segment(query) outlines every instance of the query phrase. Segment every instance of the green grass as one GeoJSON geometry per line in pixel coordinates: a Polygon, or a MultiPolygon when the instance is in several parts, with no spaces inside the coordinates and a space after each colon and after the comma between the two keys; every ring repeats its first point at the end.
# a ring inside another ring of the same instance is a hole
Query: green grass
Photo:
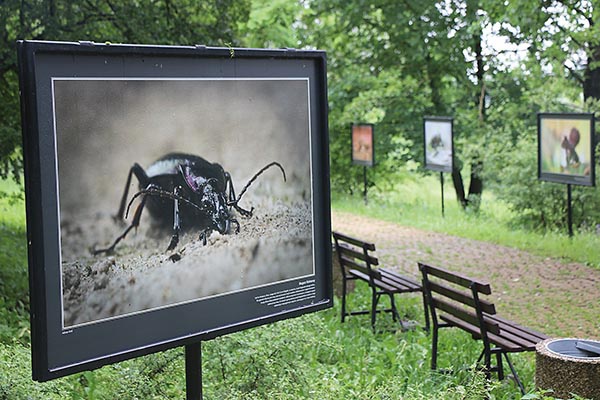
{"type": "MultiPolygon", "coordinates": [[[[372,333],[368,317],[352,317],[342,325],[339,320],[339,300],[332,309],[225,336],[203,344],[204,399],[479,399],[488,396],[493,399],[521,399],[517,386],[510,381],[486,383],[482,375],[470,369],[482,348],[464,332],[454,329],[443,330],[440,335],[440,368],[452,368],[453,374],[439,374],[429,370],[431,338],[422,331],[372,333]]],[[[27,286],[26,241],[23,202],[2,197],[0,205],[0,400],[39,399],[182,399],[185,393],[184,356],[181,348],[143,357],[45,383],[31,381],[27,286]]],[[[358,212],[426,229],[473,236],[479,239],[494,237],[498,223],[507,224],[509,213],[501,204],[494,212],[484,204],[483,215],[466,215],[456,207],[448,194],[446,218],[441,218],[435,180],[429,179],[427,187],[415,182],[406,185],[402,193],[363,206],[360,199],[336,198],[334,204],[336,209],[358,212]],[[495,218],[487,227],[484,222],[489,214],[495,218]]],[[[533,391],[534,354],[517,354],[513,360],[527,388],[533,391]]],[[[408,295],[400,300],[401,313],[419,321],[422,317],[421,298],[408,295]]],[[[350,308],[368,307],[370,295],[364,284],[350,295],[350,308]]],[[[527,239],[527,232],[523,231],[523,246],[534,244],[540,238],[527,239]]],[[[15,192],[18,186],[0,181],[0,190],[8,188],[15,192]]],[[[505,227],[499,237],[508,237],[510,230],[505,227]]],[[[529,398],[543,398],[538,394],[531,394],[529,398]]],[[[380,317],[381,325],[385,325],[385,317],[380,317]]]]}
{"type": "Polygon", "coordinates": [[[600,268],[600,235],[590,232],[576,232],[572,239],[566,232],[535,232],[524,228],[515,223],[516,214],[504,203],[495,198],[491,191],[484,191],[479,213],[464,211],[457,202],[454,190],[447,177],[444,188],[445,212],[443,218],[441,208],[441,195],[439,175],[405,179],[392,193],[381,194],[374,191],[369,196],[368,205],[364,204],[362,196],[332,194],[332,209],[358,214],[422,229],[518,248],[541,256],[573,261],[600,268]]]}
{"type": "MultiPolygon", "coordinates": [[[[368,316],[350,318],[342,325],[339,320],[339,304],[332,309],[225,336],[203,344],[203,387],[205,399],[439,399],[481,399],[487,393],[494,399],[517,399],[521,397],[517,387],[511,381],[486,383],[482,374],[471,369],[481,349],[479,344],[462,331],[449,329],[440,333],[440,367],[453,369],[453,374],[441,374],[430,371],[430,337],[422,331],[372,333],[368,316]]],[[[41,384],[31,381],[29,370],[29,349],[27,345],[16,343],[0,343],[0,398],[13,399],[184,399],[184,357],[181,348],[101,368],[97,371],[78,374],[41,384]]],[[[513,360],[528,389],[533,389],[533,358],[529,355],[514,355],[513,360]]],[[[416,319],[421,315],[420,298],[407,296],[402,303],[403,311],[416,319]]],[[[367,306],[371,298],[365,284],[350,296],[352,307],[367,306]]],[[[382,327],[388,318],[380,317],[382,327]]]]}
{"type": "Polygon", "coordinates": [[[21,188],[13,182],[0,180],[0,339],[9,338],[19,340],[24,343],[29,341],[28,300],[27,254],[24,203],[19,196],[21,188]]]}

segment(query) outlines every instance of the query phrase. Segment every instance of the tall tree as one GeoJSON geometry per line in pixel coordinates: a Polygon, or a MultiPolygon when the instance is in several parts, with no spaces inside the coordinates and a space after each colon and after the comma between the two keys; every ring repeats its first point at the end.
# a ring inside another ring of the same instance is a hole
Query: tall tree
{"type": "Polygon", "coordinates": [[[16,40],[21,39],[78,41],[82,40],[121,43],[239,45],[239,24],[248,20],[251,0],[220,0],[206,1],[184,0],[138,0],[134,2],[124,2],[112,0],[91,0],[81,1],[59,0],[3,0],[0,9],[0,179],[11,175],[17,180],[22,168],[18,86],[16,52],[16,40]]]}
{"type": "Polygon", "coordinates": [[[494,18],[502,27],[501,32],[511,39],[512,43],[529,43],[529,54],[548,71],[571,79],[581,87],[584,99],[600,99],[600,4],[595,0],[516,0],[511,2],[511,7],[490,7],[494,18]]]}
{"type": "MultiPolygon", "coordinates": [[[[377,123],[377,158],[379,164],[373,174],[391,175],[398,165],[399,157],[405,161],[409,158],[420,160],[423,148],[421,118],[425,115],[455,115],[460,135],[465,138],[476,137],[481,130],[471,119],[483,118],[485,93],[484,64],[481,42],[483,20],[478,1],[450,0],[435,3],[410,0],[395,2],[380,0],[365,2],[358,0],[314,0],[309,3],[311,14],[307,14],[312,20],[307,23],[313,35],[313,43],[328,50],[331,111],[330,126],[334,187],[337,178],[344,187],[351,187],[351,180],[356,181],[346,153],[349,145],[348,124],[360,120],[377,123]],[[398,152],[398,145],[410,147],[410,151],[398,152]],[[339,175],[350,177],[343,180],[339,175]]],[[[469,194],[465,194],[460,161],[452,175],[458,197],[464,207],[480,195],[483,187],[480,173],[481,159],[472,161],[469,194]]],[[[468,145],[472,140],[461,140],[459,146],[468,145]]]]}

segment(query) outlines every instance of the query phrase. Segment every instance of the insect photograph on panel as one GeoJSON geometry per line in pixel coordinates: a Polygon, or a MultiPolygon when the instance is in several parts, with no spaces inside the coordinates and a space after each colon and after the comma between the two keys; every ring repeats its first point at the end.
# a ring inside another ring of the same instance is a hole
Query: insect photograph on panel
{"type": "Polygon", "coordinates": [[[426,168],[438,171],[451,172],[453,163],[453,122],[451,118],[445,117],[426,117],[424,120],[424,134],[425,164],[426,168]]]}
{"type": "Polygon", "coordinates": [[[594,141],[593,114],[565,114],[539,113],[538,118],[538,150],[539,174],[541,178],[557,182],[593,185],[594,181],[593,176],[593,153],[594,141]]]}
{"type": "Polygon", "coordinates": [[[311,190],[309,85],[307,79],[111,79],[55,78],[53,84],[59,198],[61,266],[63,298],[63,324],[65,328],[232,292],[313,274],[314,268],[311,190]]]}

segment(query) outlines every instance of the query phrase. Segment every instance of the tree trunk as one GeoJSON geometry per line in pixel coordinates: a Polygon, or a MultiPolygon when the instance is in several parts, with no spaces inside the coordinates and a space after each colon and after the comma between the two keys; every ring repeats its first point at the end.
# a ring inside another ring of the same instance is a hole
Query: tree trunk
{"type": "Polygon", "coordinates": [[[465,195],[464,185],[461,173],[459,168],[454,163],[452,171],[452,178],[456,194],[457,199],[459,203],[462,207],[464,209],[467,207],[468,203],[467,199],[465,195]]]}
{"type": "MultiPolygon", "coordinates": [[[[475,210],[479,210],[479,203],[483,189],[483,181],[480,174],[483,168],[483,162],[480,157],[475,156],[470,162],[471,166],[470,181],[468,195],[465,196],[464,184],[461,172],[456,163],[453,167],[452,176],[457,198],[463,209],[472,206],[475,210]]],[[[476,72],[477,84],[480,89],[475,97],[474,102],[478,108],[478,119],[480,124],[484,123],[486,113],[485,104],[486,89],[484,79],[484,63],[482,51],[482,33],[479,29],[473,35],[474,48],[476,60],[476,72]]],[[[468,4],[468,11],[475,17],[477,9],[477,2],[468,4]]]]}
{"type": "Polygon", "coordinates": [[[583,90],[584,96],[584,100],[587,100],[589,98],[600,99],[600,67],[590,68],[590,65],[597,65],[600,60],[600,45],[594,45],[591,52],[588,56],[587,64],[584,77],[583,90]]]}

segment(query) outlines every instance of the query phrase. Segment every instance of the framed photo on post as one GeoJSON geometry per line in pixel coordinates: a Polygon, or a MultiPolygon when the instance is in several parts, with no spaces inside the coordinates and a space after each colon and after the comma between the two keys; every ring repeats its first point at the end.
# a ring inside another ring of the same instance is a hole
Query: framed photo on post
{"type": "Polygon", "coordinates": [[[374,125],[372,124],[360,123],[362,124],[353,124],[351,128],[352,138],[351,136],[352,144],[352,162],[357,165],[369,166],[372,167],[375,163],[374,140],[374,125]]]}
{"type": "Polygon", "coordinates": [[[424,146],[424,150],[425,168],[430,170],[442,172],[452,172],[453,164],[453,154],[454,150],[453,141],[453,118],[449,117],[441,117],[432,116],[423,118],[424,146]]]}
{"type": "Polygon", "coordinates": [[[154,46],[25,41],[18,44],[23,128],[31,306],[33,378],[43,381],[162,350],[190,344],[332,306],[326,67],[324,51],[305,51],[215,48],[203,46],[154,46]]]}
{"type": "Polygon", "coordinates": [[[595,138],[594,115],[586,113],[538,113],[538,179],[547,181],[568,184],[595,186],[595,165],[594,156],[595,138]]]}

